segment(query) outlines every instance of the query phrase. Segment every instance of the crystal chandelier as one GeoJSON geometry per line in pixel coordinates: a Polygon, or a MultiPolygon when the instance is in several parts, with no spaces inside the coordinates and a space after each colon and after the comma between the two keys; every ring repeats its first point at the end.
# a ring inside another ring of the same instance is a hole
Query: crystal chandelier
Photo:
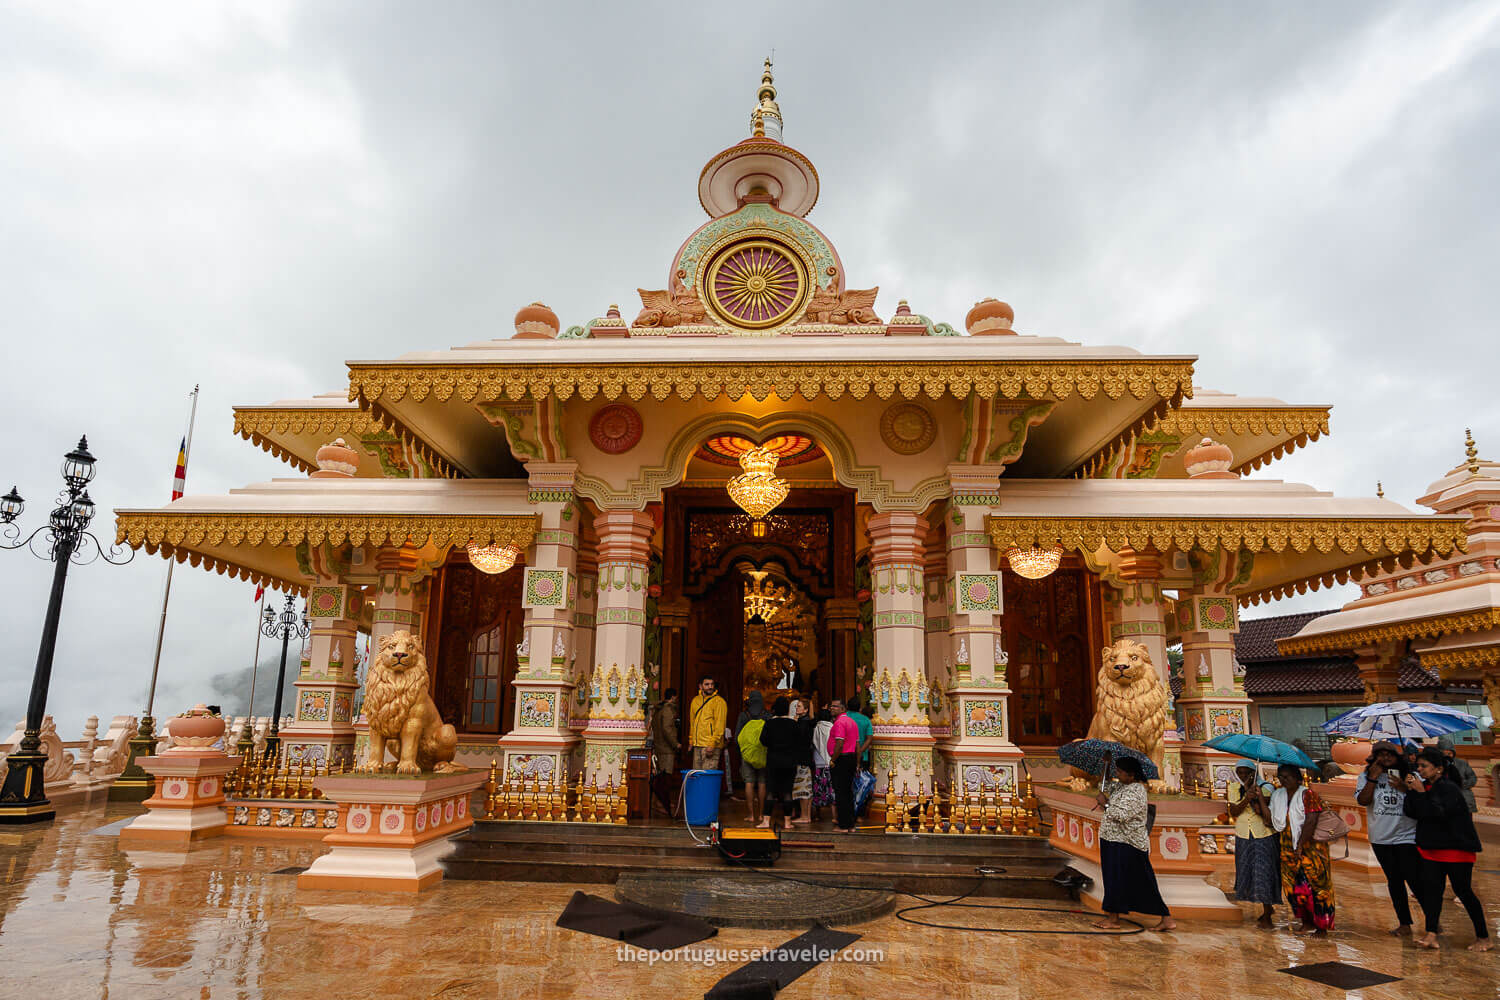
{"type": "Polygon", "coordinates": [[[758,446],[745,452],[738,458],[744,472],[728,481],[726,488],[731,499],[743,510],[753,518],[752,533],[755,537],[765,537],[764,518],[785,499],[789,491],[789,484],[774,475],[780,457],[773,451],[758,446]]]}
{"type": "Polygon", "coordinates": [[[512,568],[521,553],[520,549],[513,545],[499,546],[481,546],[471,542],[466,547],[470,562],[476,569],[488,574],[501,574],[512,568]]]}
{"type": "Polygon", "coordinates": [[[1011,569],[1019,575],[1028,579],[1043,579],[1058,569],[1063,551],[1062,545],[1054,545],[1047,548],[1036,546],[1024,549],[1017,547],[1009,548],[1005,554],[1011,569]]]}

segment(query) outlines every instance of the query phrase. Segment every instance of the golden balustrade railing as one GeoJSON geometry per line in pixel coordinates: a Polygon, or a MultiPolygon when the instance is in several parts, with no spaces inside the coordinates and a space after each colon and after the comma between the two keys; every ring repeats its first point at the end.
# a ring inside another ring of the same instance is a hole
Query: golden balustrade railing
{"type": "Polygon", "coordinates": [[[347,766],[341,762],[334,770],[318,763],[288,763],[280,752],[275,758],[246,755],[242,757],[239,767],[225,776],[224,787],[226,799],[243,799],[314,800],[324,797],[313,785],[315,778],[347,772],[347,766]]]}
{"type": "Polygon", "coordinates": [[[1022,788],[1009,790],[989,786],[976,790],[966,790],[961,794],[950,786],[947,792],[918,789],[914,794],[904,781],[897,793],[894,771],[888,778],[885,796],[886,833],[987,834],[1046,836],[1041,823],[1038,799],[1033,795],[1030,779],[1025,779],[1022,788]]]}
{"type": "Polygon", "coordinates": [[[498,763],[492,760],[488,779],[485,784],[486,819],[494,821],[521,822],[565,822],[622,825],[627,823],[628,789],[625,783],[616,786],[612,777],[603,785],[587,785],[581,773],[571,787],[559,772],[550,783],[544,784],[536,774],[528,778],[517,773],[501,778],[498,763]]]}

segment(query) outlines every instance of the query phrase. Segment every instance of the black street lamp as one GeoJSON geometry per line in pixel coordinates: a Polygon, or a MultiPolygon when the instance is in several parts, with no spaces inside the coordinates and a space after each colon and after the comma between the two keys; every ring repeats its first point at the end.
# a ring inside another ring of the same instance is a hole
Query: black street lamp
{"type": "Polygon", "coordinates": [[[265,607],[260,629],[265,637],[282,640],[282,649],[272,718],[264,749],[264,756],[274,759],[279,747],[279,723],[282,713],[282,704],[289,640],[294,635],[301,639],[308,635],[310,626],[305,605],[299,618],[294,609],[294,597],[288,593],[282,610],[278,616],[273,607],[265,607]]]}
{"type": "Polygon", "coordinates": [[[122,565],[132,560],[135,550],[113,547],[107,552],[87,529],[97,510],[86,489],[96,472],[95,459],[88,451],[86,438],[81,438],[77,447],[65,455],[61,470],[65,485],[47,522],[22,540],[21,531],[14,522],[24,509],[24,501],[15,488],[0,498],[0,548],[11,550],[29,547],[36,556],[53,561],[55,568],[33,679],[22,740],[17,751],[7,757],[8,769],[0,789],[0,824],[16,824],[51,820],[56,814],[45,794],[43,777],[46,755],[41,751],[39,735],[44,717],[68,566],[71,561],[84,566],[101,557],[111,564],[122,565]]]}

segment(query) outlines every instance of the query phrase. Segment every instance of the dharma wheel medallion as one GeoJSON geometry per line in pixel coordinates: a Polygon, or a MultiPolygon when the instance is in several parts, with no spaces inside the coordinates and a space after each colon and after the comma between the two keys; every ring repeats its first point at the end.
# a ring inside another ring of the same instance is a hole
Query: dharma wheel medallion
{"type": "Polygon", "coordinates": [[[705,282],[707,304],[726,322],[742,328],[763,329],[791,322],[804,306],[808,283],[804,268],[796,255],[777,243],[767,240],[751,240],[730,245],[718,254],[709,265],[705,282]]]}

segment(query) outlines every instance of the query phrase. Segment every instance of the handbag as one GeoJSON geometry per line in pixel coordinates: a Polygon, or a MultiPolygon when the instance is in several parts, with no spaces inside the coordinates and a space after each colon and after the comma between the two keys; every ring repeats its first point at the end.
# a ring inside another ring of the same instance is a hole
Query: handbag
{"type": "Polygon", "coordinates": [[[1346,837],[1350,831],[1348,825],[1337,812],[1325,807],[1318,815],[1313,834],[1313,841],[1321,843],[1328,843],[1346,837]]]}

